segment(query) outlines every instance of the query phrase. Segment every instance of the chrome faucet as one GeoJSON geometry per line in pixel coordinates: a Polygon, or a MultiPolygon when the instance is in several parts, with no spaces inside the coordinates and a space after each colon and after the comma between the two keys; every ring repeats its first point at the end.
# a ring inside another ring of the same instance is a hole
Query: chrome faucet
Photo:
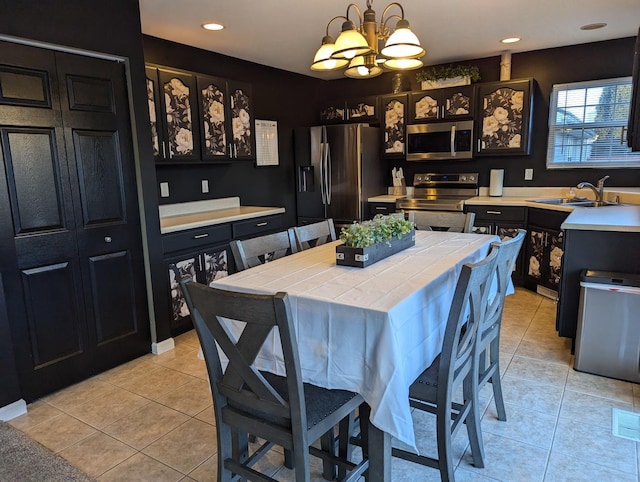
{"type": "Polygon", "coordinates": [[[596,197],[595,201],[600,203],[604,201],[604,182],[610,177],[608,175],[597,181],[597,187],[592,184],[588,182],[582,182],[577,185],[577,189],[590,188],[594,192],[596,197]]]}

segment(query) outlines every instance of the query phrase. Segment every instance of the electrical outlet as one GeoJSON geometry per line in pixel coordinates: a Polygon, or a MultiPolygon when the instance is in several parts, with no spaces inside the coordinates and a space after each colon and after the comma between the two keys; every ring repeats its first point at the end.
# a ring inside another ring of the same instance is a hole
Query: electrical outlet
{"type": "Polygon", "coordinates": [[[161,182],[160,185],[161,197],[169,197],[169,183],[167,182],[161,182]]]}
{"type": "Polygon", "coordinates": [[[208,193],[209,191],[209,184],[208,180],[204,179],[201,181],[201,185],[202,193],[208,193]]]}
{"type": "Polygon", "coordinates": [[[527,169],[525,169],[524,178],[524,180],[533,180],[533,169],[531,168],[527,169]]]}

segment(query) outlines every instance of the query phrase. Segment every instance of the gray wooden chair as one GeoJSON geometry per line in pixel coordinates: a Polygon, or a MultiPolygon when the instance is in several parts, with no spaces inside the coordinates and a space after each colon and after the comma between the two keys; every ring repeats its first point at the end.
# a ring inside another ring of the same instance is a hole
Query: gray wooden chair
{"type": "Polygon", "coordinates": [[[494,399],[499,420],[506,421],[506,414],[502,392],[499,363],[499,349],[501,324],[505,298],[515,263],[526,234],[526,230],[520,229],[515,237],[505,239],[500,242],[491,243],[491,250],[498,253],[497,263],[495,271],[497,283],[497,292],[490,302],[487,315],[480,326],[479,331],[480,335],[479,350],[479,391],[487,382],[491,382],[494,395],[494,399]]]}
{"type": "MultiPolygon", "coordinates": [[[[436,414],[438,458],[429,457],[397,448],[392,449],[393,456],[431,467],[440,469],[441,481],[454,481],[454,468],[451,442],[458,430],[466,425],[475,467],[484,468],[484,456],[478,402],[478,355],[479,329],[487,313],[489,292],[498,257],[498,252],[493,249],[485,259],[475,264],[465,264],[459,277],[445,330],[442,351],[434,361],[414,382],[410,387],[409,395],[411,407],[436,414]],[[463,403],[454,402],[453,397],[460,385],[462,385],[463,403]]],[[[368,420],[368,416],[364,416],[361,409],[360,420],[368,420]]]]}
{"type": "Polygon", "coordinates": [[[294,227],[294,233],[298,248],[300,251],[329,242],[337,240],[333,221],[331,218],[323,221],[298,227],[294,227]]]}
{"type": "Polygon", "coordinates": [[[410,211],[408,214],[408,220],[416,223],[416,229],[421,230],[444,231],[471,233],[475,217],[475,213],[450,212],[432,212],[410,211]]]}
{"type": "Polygon", "coordinates": [[[292,452],[296,481],[310,481],[309,454],[320,457],[326,462],[347,470],[346,481],[356,480],[368,469],[368,459],[356,464],[335,456],[335,445],[324,451],[312,446],[314,442],[330,431],[364,402],[359,394],[341,390],[331,390],[302,382],[300,365],[287,293],[272,295],[256,295],[216,289],[184,279],[181,284],[205,357],[213,397],[218,449],[218,481],[228,482],[239,477],[254,481],[275,481],[269,477],[254,470],[255,464],[276,444],[292,452]],[[253,364],[266,338],[277,327],[287,376],[279,376],[258,370],[253,364]],[[246,322],[244,328],[237,340],[232,336],[222,318],[246,322]],[[247,439],[249,433],[264,439],[265,443],[249,455],[247,439]],[[224,373],[216,343],[229,361],[224,373]]]}
{"type": "Polygon", "coordinates": [[[261,236],[245,240],[235,240],[231,241],[230,246],[236,265],[237,270],[240,271],[295,253],[298,251],[293,231],[291,228],[285,231],[261,236]]]}

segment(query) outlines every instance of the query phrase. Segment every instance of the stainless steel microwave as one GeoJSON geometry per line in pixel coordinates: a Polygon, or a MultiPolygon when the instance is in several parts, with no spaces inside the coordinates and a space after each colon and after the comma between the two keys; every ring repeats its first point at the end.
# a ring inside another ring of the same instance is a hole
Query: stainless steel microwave
{"type": "Polygon", "coordinates": [[[470,120],[463,121],[407,125],[407,153],[406,160],[411,161],[454,159],[471,159],[473,155],[473,133],[474,121],[470,120]]]}

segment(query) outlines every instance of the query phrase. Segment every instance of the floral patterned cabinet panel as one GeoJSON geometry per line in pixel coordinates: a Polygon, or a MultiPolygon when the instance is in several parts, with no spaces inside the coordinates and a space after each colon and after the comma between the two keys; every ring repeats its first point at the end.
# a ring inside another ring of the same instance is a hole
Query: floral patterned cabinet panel
{"type": "Polygon", "coordinates": [[[478,104],[477,127],[478,136],[477,155],[530,155],[530,136],[534,79],[523,79],[500,82],[481,83],[477,87],[478,104]]]}
{"type": "Polygon", "coordinates": [[[255,121],[252,108],[252,91],[251,84],[228,80],[227,85],[230,104],[231,130],[231,150],[232,158],[243,160],[254,160],[256,155],[255,150],[255,121]]]}
{"type": "Polygon", "coordinates": [[[429,122],[439,120],[447,120],[471,118],[473,117],[475,106],[475,86],[471,85],[448,88],[436,89],[410,93],[409,114],[409,123],[416,123],[429,122]]]}
{"type": "Polygon", "coordinates": [[[362,122],[365,123],[377,123],[379,122],[377,110],[378,106],[377,100],[375,96],[369,96],[369,97],[347,100],[346,102],[347,118],[349,122],[354,123],[362,122]]]}
{"type": "Polygon", "coordinates": [[[158,73],[159,83],[160,111],[163,122],[164,146],[162,158],[169,161],[200,160],[200,148],[199,125],[195,117],[198,111],[197,106],[197,97],[196,80],[194,76],[188,73],[159,68],[158,73]]]}
{"type": "Polygon", "coordinates": [[[407,116],[408,98],[407,94],[391,94],[379,96],[380,106],[382,134],[382,156],[388,158],[404,158],[406,151],[406,132],[407,116]]]}
{"type": "Polygon", "coordinates": [[[154,159],[164,159],[163,149],[166,154],[166,148],[164,134],[164,122],[161,114],[160,99],[160,92],[157,69],[152,67],[146,67],[145,69],[147,94],[148,98],[148,105],[152,137],[152,147],[154,159]]]}
{"type": "Polygon", "coordinates": [[[325,124],[336,124],[346,122],[347,118],[346,102],[343,100],[336,100],[334,101],[329,101],[322,103],[320,110],[320,116],[319,114],[320,123],[325,124]]]}
{"type": "Polygon", "coordinates": [[[233,151],[230,100],[227,90],[227,80],[216,77],[197,75],[198,104],[201,132],[201,148],[203,160],[218,160],[227,161],[232,157],[233,151]]]}

